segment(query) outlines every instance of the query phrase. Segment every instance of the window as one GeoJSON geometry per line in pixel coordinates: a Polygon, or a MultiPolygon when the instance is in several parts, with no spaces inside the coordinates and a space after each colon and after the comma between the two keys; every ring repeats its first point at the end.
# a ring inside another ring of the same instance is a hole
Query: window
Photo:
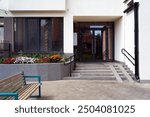
{"type": "Polygon", "coordinates": [[[4,39],[4,18],[0,18],[0,43],[2,43],[4,39]]]}
{"type": "Polygon", "coordinates": [[[59,17],[53,17],[49,18],[16,18],[15,22],[16,26],[15,37],[15,50],[18,51],[23,50],[21,51],[28,52],[62,52],[63,50],[63,18],[59,17]]]}

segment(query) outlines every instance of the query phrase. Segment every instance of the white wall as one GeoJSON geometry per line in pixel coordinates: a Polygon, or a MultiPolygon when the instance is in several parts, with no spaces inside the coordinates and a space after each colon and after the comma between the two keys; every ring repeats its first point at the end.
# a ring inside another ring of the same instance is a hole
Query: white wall
{"type": "Polygon", "coordinates": [[[150,0],[140,0],[140,4],[139,8],[140,12],[139,23],[140,21],[139,40],[139,57],[140,61],[139,59],[140,69],[140,76],[141,80],[150,80],[150,11],[149,13],[150,0]]]}
{"type": "Polygon", "coordinates": [[[124,62],[124,60],[125,62],[124,57],[121,53],[121,49],[124,48],[125,45],[124,40],[124,19],[122,16],[121,18],[115,21],[115,60],[124,62]]]}
{"type": "MultiPolygon", "coordinates": [[[[134,50],[134,10],[130,11],[129,13],[125,13],[124,16],[125,21],[124,22],[124,37],[125,43],[124,48],[134,57],[135,57],[134,50]]],[[[125,62],[133,72],[135,72],[134,67],[131,63],[127,58],[125,58],[125,62]]]]}
{"type": "Polygon", "coordinates": [[[6,16],[5,10],[6,12],[8,9],[8,0],[0,0],[0,18],[2,16],[6,16]]]}
{"type": "Polygon", "coordinates": [[[66,9],[66,0],[10,0],[8,6],[9,10],[12,11],[44,11],[42,10],[46,11],[44,10],[49,11],[65,11],[66,9]]]}
{"type": "Polygon", "coordinates": [[[69,12],[73,14],[75,16],[118,16],[122,15],[123,3],[123,1],[121,0],[117,0],[117,3],[116,0],[68,0],[67,8],[69,12]]]}
{"type": "Polygon", "coordinates": [[[8,10],[8,1],[10,0],[0,0],[0,9],[8,10]]]}
{"type": "MultiPolygon", "coordinates": [[[[130,61],[122,54],[121,53],[121,49],[124,48],[134,57],[134,10],[133,10],[128,13],[124,13],[123,17],[116,21],[115,22],[115,60],[123,62],[125,62],[132,71],[135,72],[134,67],[130,61]]],[[[126,5],[124,5],[124,10],[126,9],[126,5]]]]}

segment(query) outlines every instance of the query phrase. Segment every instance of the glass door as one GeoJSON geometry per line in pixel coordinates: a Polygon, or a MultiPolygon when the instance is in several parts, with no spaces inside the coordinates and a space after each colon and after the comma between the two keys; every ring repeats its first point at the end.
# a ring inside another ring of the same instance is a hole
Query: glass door
{"type": "Polygon", "coordinates": [[[89,29],[87,29],[83,31],[82,34],[81,38],[82,42],[81,46],[82,54],[81,54],[83,62],[84,61],[90,61],[101,60],[102,58],[102,43],[101,34],[101,30],[89,29]]]}
{"type": "Polygon", "coordinates": [[[84,61],[88,61],[92,59],[93,57],[93,31],[89,29],[88,30],[84,30],[82,33],[81,39],[82,37],[81,42],[82,40],[81,44],[82,43],[81,45],[82,51],[81,57],[82,55],[82,60],[84,61]]]}

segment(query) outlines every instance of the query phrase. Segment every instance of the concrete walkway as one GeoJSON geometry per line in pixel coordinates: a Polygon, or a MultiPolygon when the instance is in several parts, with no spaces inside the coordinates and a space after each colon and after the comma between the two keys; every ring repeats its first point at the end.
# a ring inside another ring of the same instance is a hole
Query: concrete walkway
{"type": "Polygon", "coordinates": [[[146,99],[150,99],[150,84],[146,84],[130,83],[119,83],[115,81],[111,81],[93,80],[62,80],[60,81],[47,81],[43,82],[42,89],[42,98],[39,98],[39,100],[137,100],[135,99],[141,100],[146,99]]]}

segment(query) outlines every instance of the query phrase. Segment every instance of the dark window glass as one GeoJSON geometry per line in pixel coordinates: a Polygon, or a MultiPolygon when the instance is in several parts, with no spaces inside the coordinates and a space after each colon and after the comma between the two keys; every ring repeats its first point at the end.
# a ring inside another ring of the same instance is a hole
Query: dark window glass
{"type": "Polygon", "coordinates": [[[23,51],[24,49],[24,44],[23,44],[25,39],[24,34],[25,36],[25,30],[24,32],[25,28],[24,29],[25,25],[25,19],[23,18],[18,18],[14,20],[14,28],[15,36],[14,45],[14,49],[16,52],[19,51],[23,51]]]}
{"type": "Polygon", "coordinates": [[[63,22],[62,24],[62,19],[60,18],[52,18],[52,23],[51,21],[52,25],[51,29],[52,35],[52,51],[62,51],[62,39],[63,41],[62,36],[63,38],[62,32],[63,24],[62,26],[63,22]]]}
{"type": "Polygon", "coordinates": [[[14,25],[15,24],[16,24],[15,39],[15,50],[18,51],[23,50],[21,51],[28,52],[62,52],[63,50],[63,18],[57,17],[53,18],[54,17],[50,18],[16,18],[14,25]]]}
{"type": "Polygon", "coordinates": [[[39,49],[39,19],[31,18],[27,18],[25,22],[26,23],[25,26],[25,43],[24,41],[25,47],[25,51],[30,51],[30,52],[34,51],[38,51],[39,49]]]}

